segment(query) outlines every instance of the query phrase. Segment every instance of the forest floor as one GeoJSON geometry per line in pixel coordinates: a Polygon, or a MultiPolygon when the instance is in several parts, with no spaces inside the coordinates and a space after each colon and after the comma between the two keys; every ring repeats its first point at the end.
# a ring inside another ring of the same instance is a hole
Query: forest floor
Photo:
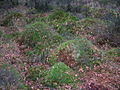
{"type": "MultiPolygon", "coordinates": [[[[79,67],[79,69],[75,76],[79,76],[79,78],[78,78],[81,82],[77,84],[77,89],[75,89],[76,90],[119,90],[120,88],[120,57],[116,57],[115,60],[106,61],[102,63],[98,66],[94,66],[93,70],[92,68],[91,70],[88,66],[86,70],[82,69],[82,67],[79,67]]],[[[9,64],[16,68],[17,70],[20,74],[21,75],[23,80],[24,80],[24,84],[28,86],[32,90],[42,90],[40,89],[47,90],[52,90],[49,88],[44,86],[37,81],[33,82],[33,81],[27,79],[28,73],[29,75],[29,71],[28,69],[32,66],[43,66],[47,68],[51,67],[47,64],[44,64],[40,62],[29,62],[31,59],[23,53],[24,51],[24,49],[21,49],[25,46],[21,46],[14,40],[12,40],[8,38],[2,37],[0,37],[0,65],[5,64],[9,64]]],[[[12,28],[8,26],[0,26],[0,30],[6,35],[7,35],[18,30],[19,32],[24,31],[24,29],[23,27],[19,28],[12,28]]],[[[74,90],[74,89],[70,88],[72,87],[68,85],[63,85],[62,88],[64,88],[66,90],[74,90]]],[[[53,90],[57,90],[59,89],[55,89],[53,90]]]]}

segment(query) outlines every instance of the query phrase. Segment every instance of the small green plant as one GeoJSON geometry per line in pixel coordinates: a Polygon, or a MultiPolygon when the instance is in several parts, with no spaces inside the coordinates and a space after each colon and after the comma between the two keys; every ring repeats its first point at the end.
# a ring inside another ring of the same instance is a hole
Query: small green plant
{"type": "Polygon", "coordinates": [[[54,87],[66,84],[71,84],[71,86],[74,82],[74,76],[69,74],[73,71],[71,69],[63,63],[59,62],[61,63],[57,63],[51,67],[51,68],[48,72],[48,73],[45,78],[46,82],[46,85],[50,87],[54,87]]]}

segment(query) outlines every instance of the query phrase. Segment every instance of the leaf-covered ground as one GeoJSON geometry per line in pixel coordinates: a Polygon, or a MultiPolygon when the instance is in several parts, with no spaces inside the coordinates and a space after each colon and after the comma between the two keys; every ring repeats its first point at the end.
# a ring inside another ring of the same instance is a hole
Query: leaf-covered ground
{"type": "MultiPolygon", "coordinates": [[[[102,16],[98,17],[94,17],[96,16],[95,12],[91,12],[94,10],[90,10],[93,17],[89,17],[80,19],[62,10],[57,10],[47,13],[27,14],[31,12],[31,11],[25,7],[20,7],[20,6],[9,10],[10,13],[4,12],[0,17],[5,17],[0,20],[0,73],[0,89],[11,90],[52,90],[50,89],[57,90],[115,90],[120,90],[120,49],[119,45],[120,33],[119,21],[108,21],[100,19],[102,16]],[[116,24],[113,29],[109,26],[116,24]],[[20,11],[18,12],[14,11],[17,9],[20,11]],[[11,69],[12,66],[15,70],[11,69]],[[110,34],[107,32],[112,32],[110,34]],[[13,72],[18,72],[16,73],[13,72]]],[[[110,11],[109,13],[113,13],[113,19],[119,18],[119,12],[110,11]]],[[[97,13],[99,16],[99,9],[97,13]]],[[[108,13],[106,12],[108,16],[109,17],[108,13]]],[[[100,14],[101,16],[101,11],[100,14]]]]}

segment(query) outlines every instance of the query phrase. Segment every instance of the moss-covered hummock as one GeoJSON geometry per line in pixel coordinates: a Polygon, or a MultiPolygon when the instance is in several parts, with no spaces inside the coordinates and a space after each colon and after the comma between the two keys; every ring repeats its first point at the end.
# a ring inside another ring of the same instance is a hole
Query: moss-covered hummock
{"type": "Polygon", "coordinates": [[[91,66],[91,67],[95,64],[99,64],[99,63],[101,60],[101,52],[99,52],[95,50],[92,48],[93,46],[91,42],[84,38],[78,38],[80,39],[69,40],[59,45],[57,49],[55,49],[55,50],[49,57],[48,62],[51,64],[53,64],[60,61],[65,63],[66,64],[71,67],[73,67],[77,64],[78,66],[78,64],[84,66],[91,66]]]}
{"type": "Polygon", "coordinates": [[[57,63],[51,67],[49,71],[48,72],[48,73],[45,77],[46,82],[45,80],[46,83],[45,84],[50,87],[54,87],[67,84],[69,85],[73,85],[75,83],[74,79],[75,79],[73,74],[71,73],[73,72],[72,69],[71,70],[68,66],[61,62],[60,62],[58,63],[57,63]]]}
{"type": "Polygon", "coordinates": [[[76,22],[74,28],[73,26],[73,31],[79,34],[87,34],[94,35],[94,36],[99,34],[99,35],[103,34],[107,32],[107,23],[102,20],[93,18],[85,18],[83,19],[78,22],[76,22]]]}
{"type": "Polygon", "coordinates": [[[29,46],[32,50],[32,54],[42,54],[40,53],[45,52],[43,51],[50,48],[51,47],[52,47],[61,42],[65,39],[57,33],[51,30],[51,28],[46,23],[40,22],[35,22],[35,23],[27,25],[26,27],[26,31],[22,32],[20,38],[19,43],[20,43],[27,46],[28,48],[29,46]]]}

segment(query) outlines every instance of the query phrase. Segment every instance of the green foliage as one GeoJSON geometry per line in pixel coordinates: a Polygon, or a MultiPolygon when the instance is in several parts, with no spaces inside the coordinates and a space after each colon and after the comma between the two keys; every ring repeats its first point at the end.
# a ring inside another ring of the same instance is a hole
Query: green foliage
{"type": "Polygon", "coordinates": [[[63,63],[59,62],[61,63],[56,63],[56,64],[52,66],[45,78],[47,86],[54,87],[66,84],[73,84],[74,82],[74,78],[71,74],[70,76],[70,72],[72,72],[72,70],[67,66],[63,63]]]}
{"type": "Polygon", "coordinates": [[[25,45],[27,45],[27,46],[32,48],[33,54],[40,54],[42,51],[43,53],[46,48],[49,48],[63,41],[63,37],[56,33],[50,30],[49,24],[48,26],[46,23],[40,22],[36,22],[32,24],[26,26],[26,31],[22,32],[21,38],[21,42],[25,45]]]}
{"type": "Polygon", "coordinates": [[[1,25],[4,26],[9,26],[13,25],[13,24],[12,20],[18,18],[22,17],[24,16],[20,13],[16,12],[13,12],[9,13],[6,15],[4,20],[3,20],[1,25]]]}
{"type": "Polygon", "coordinates": [[[47,60],[50,65],[55,65],[53,64],[57,63],[57,57],[55,53],[53,53],[49,55],[48,60],[47,60]]]}
{"type": "Polygon", "coordinates": [[[76,37],[77,34],[84,35],[84,34],[93,35],[99,35],[97,34],[102,35],[108,33],[108,23],[105,21],[99,19],[91,18],[84,18],[79,21],[68,23],[63,24],[58,26],[57,31],[57,32],[63,36],[64,37],[68,38],[68,39],[72,37],[74,37],[72,38],[76,37]]]}
{"type": "Polygon", "coordinates": [[[41,79],[42,82],[42,79],[46,76],[47,72],[48,71],[44,68],[46,67],[40,66],[38,67],[31,67],[29,70],[29,74],[27,78],[31,80],[36,81],[38,78],[41,79]]]}
{"type": "Polygon", "coordinates": [[[27,87],[22,83],[22,79],[21,79],[20,75],[16,69],[10,65],[6,64],[4,64],[0,66],[0,79],[1,77],[0,82],[0,87],[3,87],[7,89],[13,89],[11,88],[15,87],[19,89],[23,89],[27,90],[25,88],[27,87]]]}
{"type": "Polygon", "coordinates": [[[14,32],[12,33],[3,35],[3,37],[9,39],[13,39],[19,37],[20,33],[18,32],[14,32]]]}
{"type": "Polygon", "coordinates": [[[44,14],[35,14],[27,20],[27,22],[28,24],[38,22],[43,22],[48,23],[48,16],[47,16],[44,14]]]}
{"type": "Polygon", "coordinates": [[[55,87],[66,84],[72,84],[70,85],[74,84],[74,78],[73,74],[70,75],[71,72],[73,72],[70,68],[63,63],[59,62],[61,63],[57,63],[52,66],[48,71],[44,66],[32,67],[29,69],[29,74],[27,78],[34,81],[39,80],[40,82],[38,83],[41,83],[45,85],[46,87],[46,85],[50,87],[55,87]]]}
{"type": "Polygon", "coordinates": [[[75,33],[74,35],[73,29],[75,21],[74,23],[69,23],[63,24],[58,26],[57,31],[58,33],[65,37],[71,36],[74,37],[75,33]]]}
{"type": "Polygon", "coordinates": [[[114,48],[109,50],[106,52],[106,54],[109,58],[112,57],[112,58],[116,57],[120,57],[120,49],[118,48],[114,48]]]}
{"type": "Polygon", "coordinates": [[[63,24],[63,23],[77,21],[78,19],[76,17],[72,16],[68,13],[61,10],[57,10],[55,11],[51,14],[49,16],[49,20],[51,23],[51,24],[55,25],[56,29],[59,25],[59,24],[63,24]]]}
{"type": "Polygon", "coordinates": [[[95,35],[99,35],[97,34],[102,35],[108,32],[107,27],[107,23],[104,21],[99,19],[91,18],[85,18],[83,19],[79,20],[81,21],[76,22],[74,27],[73,28],[73,32],[80,34],[81,34],[84,35],[82,34],[95,35]]]}
{"type": "Polygon", "coordinates": [[[3,33],[4,32],[0,31],[0,37],[2,37],[3,33]]]}
{"type": "Polygon", "coordinates": [[[50,56],[51,57],[54,57],[53,60],[51,58],[49,59],[48,60],[49,63],[52,64],[57,62],[54,60],[59,60],[59,55],[60,51],[66,51],[67,53],[67,55],[73,56],[70,58],[72,58],[80,65],[84,67],[85,66],[93,67],[95,64],[99,64],[101,61],[102,60],[101,53],[100,51],[97,51],[92,48],[93,46],[91,42],[84,38],[78,38],[73,40],[69,40],[65,42],[64,42],[58,46],[59,47],[55,50],[54,51],[50,56]],[[97,56],[94,55],[97,54],[97,56]]]}

